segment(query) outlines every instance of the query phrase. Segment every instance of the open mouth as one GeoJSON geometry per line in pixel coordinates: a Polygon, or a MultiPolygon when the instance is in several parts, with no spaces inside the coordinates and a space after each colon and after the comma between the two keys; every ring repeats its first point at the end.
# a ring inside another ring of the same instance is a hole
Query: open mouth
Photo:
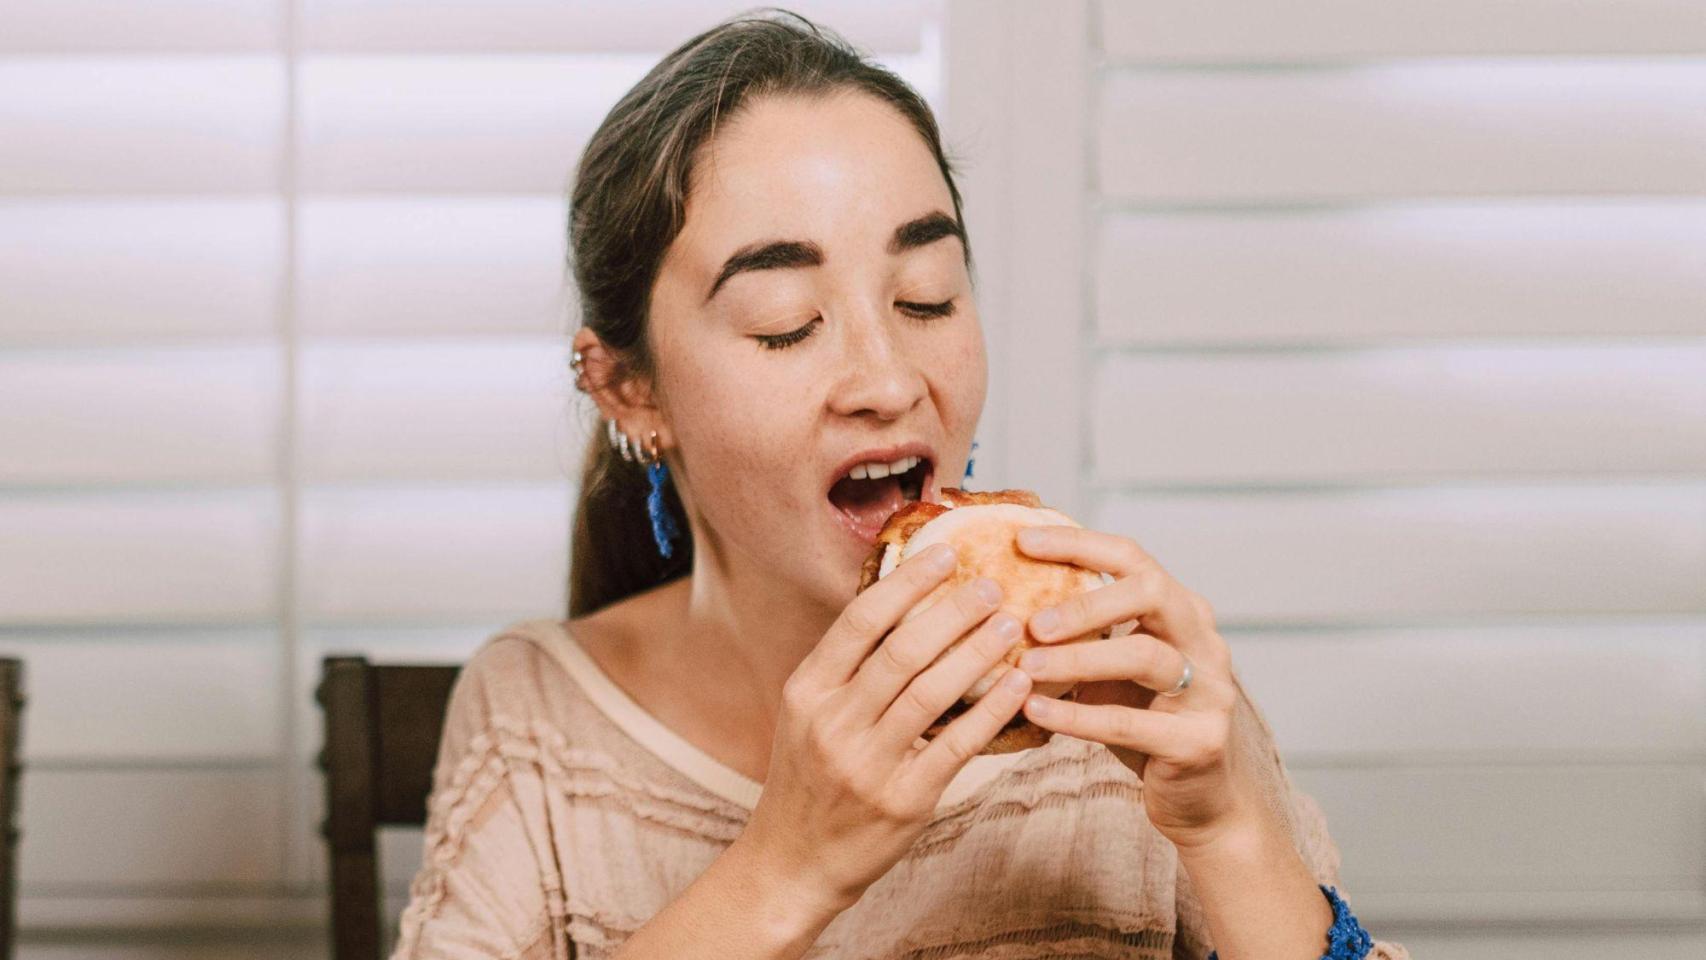
{"type": "Polygon", "coordinates": [[[921,499],[931,477],[932,462],[921,458],[918,463],[903,473],[876,479],[854,479],[844,476],[831,487],[828,496],[829,502],[843,519],[844,526],[868,543],[873,543],[884,522],[903,504],[921,499]]]}

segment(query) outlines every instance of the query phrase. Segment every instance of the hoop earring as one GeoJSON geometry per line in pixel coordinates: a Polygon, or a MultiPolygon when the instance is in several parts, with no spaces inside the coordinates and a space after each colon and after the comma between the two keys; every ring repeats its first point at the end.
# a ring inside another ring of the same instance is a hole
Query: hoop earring
{"type": "Polygon", "coordinates": [[[611,418],[606,421],[607,440],[625,462],[634,462],[634,455],[631,442],[626,433],[620,430],[615,419],[611,418]]]}
{"type": "Polygon", "coordinates": [[[655,543],[661,556],[668,560],[673,554],[673,541],[679,532],[673,516],[663,504],[663,486],[669,476],[667,466],[661,459],[657,445],[657,431],[649,431],[648,441],[649,447],[645,452],[644,458],[649,484],[647,507],[655,543]]]}

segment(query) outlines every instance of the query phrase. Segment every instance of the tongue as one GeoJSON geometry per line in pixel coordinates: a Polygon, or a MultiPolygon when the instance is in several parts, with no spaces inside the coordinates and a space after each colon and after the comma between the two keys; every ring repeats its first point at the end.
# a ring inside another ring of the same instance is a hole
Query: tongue
{"type": "Polygon", "coordinates": [[[831,488],[829,495],[832,504],[852,519],[860,530],[874,537],[888,517],[906,502],[897,478],[892,476],[879,479],[856,480],[844,477],[831,488]]]}

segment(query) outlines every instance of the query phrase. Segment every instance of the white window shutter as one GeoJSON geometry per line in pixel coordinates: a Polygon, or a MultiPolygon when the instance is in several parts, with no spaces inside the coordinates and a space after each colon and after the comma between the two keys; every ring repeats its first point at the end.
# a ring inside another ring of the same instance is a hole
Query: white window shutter
{"type": "Polygon", "coordinates": [[[1073,0],[1045,5],[952,0],[946,37],[952,139],[975,149],[965,189],[990,332],[991,397],[979,465],[988,485],[1037,487],[1096,527],[1131,537],[1212,605],[1246,685],[1272,722],[1294,776],[1321,802],[1344,858],[1343,880],[1364,923],[1422,956],[1583,958],[1628,953],[1694,957],[1706,942],[1706,303],[1706,8],[1694,0],[1193,0],[1073,0]]]}
{"type": "MultiPolygon", "coordinates": [[[[614,101],[668,50],[743,7],[676,0],[652,3],[519,0],[0,0],[0,651],[29,660],[21,924],[81,929],[191,926],[240,931],[321,918],[320,790],[311,763],[321,732],[311,692],[324,652],[362,650],[378,658],[458,659],[508,621],[564,613],[569,529],[585,415],[567,368],[575,302],[565,274],[566,196],[581,147],[614,101]]],[[[943,11],[940,0],[808,0],[790,7],[836,30],[937,99],[943,11]]],[[[404,894],[420,842],[406,833],[388,838],[386,877],[393,899],[404,894]]]]}

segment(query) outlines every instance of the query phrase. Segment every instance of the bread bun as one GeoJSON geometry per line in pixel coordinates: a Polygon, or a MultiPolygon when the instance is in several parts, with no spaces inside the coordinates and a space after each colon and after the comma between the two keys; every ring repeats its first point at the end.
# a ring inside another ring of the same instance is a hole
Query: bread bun
{"type": "MultiPolygon", "coordinates": [[[[902,506],[888,518],[862,568],[858,592],[864,591],[903,561],[938,542],[952,542],[958,554],[958,567],[901,619],[903,624],[959,585],[986,575],[1003,585],[1001,608],[1025,624],[1036,611],[1058,604],[1075,595],[1101,586],[1108,579],[1102,574],[1074,564],[1036,559],[1019,551],[1015,539],[1018,530],[1029,525],[1080,525],[1061,512],[1043,506],[1036,494],[1025,490],[978,492],[943,487],[940,502],[915,501],[902,506]]],[[[924,733],[924,739],[933,739],[953,719],[984,695],[1028,648],[1039,645],[1025,629],[1020,642],[924,733]]],[[[1021,710],[981,753],[1005,753],[1041,746],[1051,738],[1053,733],[1030,722],[1021,710]]],[[[1035,684],[1032,692],[1071,700],[1075,685],[1056,682],[1035,684]]],[[[1113,635],[1111,628],[1056,642],[1049,646],[1113,635]]]]}

